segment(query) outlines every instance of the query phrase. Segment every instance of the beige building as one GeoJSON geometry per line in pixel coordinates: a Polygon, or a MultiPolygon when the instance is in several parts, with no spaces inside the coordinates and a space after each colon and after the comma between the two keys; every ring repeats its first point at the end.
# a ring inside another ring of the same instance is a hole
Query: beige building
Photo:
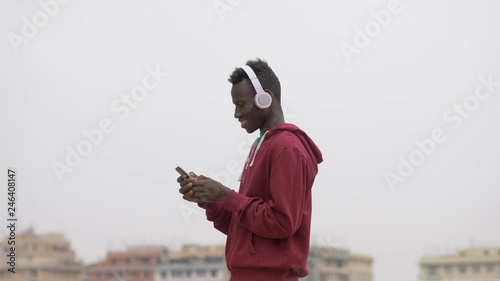
{"type": "Polygon", "coordinates": [[[428,256],[420,258],[420,275],[419,279],[423,281],[438,280],[462,280],[473,281],[500,280],[500,248],[473,248],[460,251],[457,255],[435,256],[428,256]]]}
{"type": "Polygon", "coordinates": [[[186,245],[179,251],[172,251],[164,261],[156,267],[155,281],[225,281],[229,280],[230,275],[225,262],[225,248],[222,246],[208,246],[186,245]]]}
{"type": "Polygon", "coordinates": [[[0,280],[5,281],[81,281],[83,278],[83,263],[77,260],[69,242],[64,238],[62,234],[56,234],[52,233],[40,235],[35,234],[32,228],[17,235],[15,241],[15,245],[7,245],[7,238],[0,242],[1,255],[0,258],[0,280]],[[16,256],[15,273],[8,272],[9,267],[7,257],[12,246],[16,248],[16,256]]]}
{"type": "Polygon", "coordinates": [[[373,281],[373,273],[372,269],[373,259],[369,256],[351,253],[347,250],[334,247],[311,247],[308,261],[309,275],[302,280],[311,281],[373,281]]]}

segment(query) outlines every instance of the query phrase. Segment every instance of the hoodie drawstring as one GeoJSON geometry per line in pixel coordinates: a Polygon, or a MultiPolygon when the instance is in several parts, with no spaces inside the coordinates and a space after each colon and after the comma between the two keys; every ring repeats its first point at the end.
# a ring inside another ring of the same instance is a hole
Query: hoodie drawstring
{"type": "Polygon", "coordinates": [[[250,167],[252,167],[255,160],[256,155],[268,131],[266,131],[261,137],[253,154],[253,158],[250,164],[250,167]]]}
{"type": "Polygon", "coordinates": [[[264,134],[259,137],[257,145],[253,144],[248,156],[245,162],[243,170],[239,178],[238,177],[238,181],[242,182],[243,175],[245,171],[249,166],[252,167],[255,160],[256,155],[268,131],[267,130],[264,134]],[[252,157],[252,161],[250,161],[250,157],[252,157]]]}

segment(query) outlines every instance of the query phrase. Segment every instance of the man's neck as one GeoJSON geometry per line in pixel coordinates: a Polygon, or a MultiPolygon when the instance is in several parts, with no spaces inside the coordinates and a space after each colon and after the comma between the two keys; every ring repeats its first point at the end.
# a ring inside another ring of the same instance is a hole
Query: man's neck
{"type": "Polygon", "coordinates": [[[269,130],[270,129],[278,125],[286,123],[281,108],[276,108],[278,109],[273,109],[269,117],[260,128],[260,133],[262,134],[269,130]]]}

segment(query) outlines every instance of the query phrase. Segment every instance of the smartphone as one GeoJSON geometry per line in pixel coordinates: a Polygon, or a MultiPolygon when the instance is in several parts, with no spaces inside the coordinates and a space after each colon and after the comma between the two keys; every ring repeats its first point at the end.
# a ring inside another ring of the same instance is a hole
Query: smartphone
{"type": "Polygon", "coordinates": [[[191,178],[191,176],[185,171],[180,167],[178,166],[174,169],[182,176],[186,176],[186,178],[191,178]]]}

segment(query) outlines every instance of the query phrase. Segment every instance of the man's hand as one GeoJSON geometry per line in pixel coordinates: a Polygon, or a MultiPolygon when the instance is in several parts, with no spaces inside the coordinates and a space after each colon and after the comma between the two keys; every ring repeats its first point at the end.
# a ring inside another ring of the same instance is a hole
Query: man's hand
{"type": "Polygon", "coordinates": [[[212,179],[202,175],[198,176],[194,173],[190,173],[192,178],[185,178],[181,175],[177,180],[181,186],[179,192],[184,195],[183,198],[184,199],[191,202],[200,203],[215,202],[224,201],[231,189],[212,179]]]}
{"type": "Polygon", "coordinates": [[[224,201],[231,189],[216,181],[210,178],[200,175],[193,183],[192,191],[194,192],[193,197],[199,200],[198,203],[215,202],[224,201]]]}
{"type": "Polygon", "coordinates": [[[179,183],[181,187],[179,190],[180,193],[183,194],[183,199],[187,200],[188,201],[195,202],[192,197],[193,195],[193,190],[191,189],[195,180],[198,177],[195,173],[191,172],[189,173],[191,177],[192,178],[188,178],[182,175],[177,178],[177,182],[179,183]]]}

